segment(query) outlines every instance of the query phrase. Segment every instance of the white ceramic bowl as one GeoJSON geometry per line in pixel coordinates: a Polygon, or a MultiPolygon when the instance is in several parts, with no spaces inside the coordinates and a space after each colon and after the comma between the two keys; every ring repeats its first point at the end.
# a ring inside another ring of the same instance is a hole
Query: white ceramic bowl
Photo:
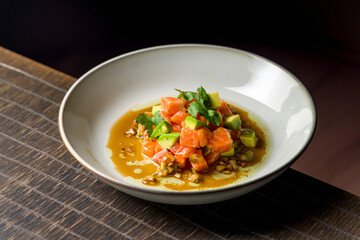
{"type": "Polygon", "coordinates": [[[94,68],[81,77],[69,90],[63,100],[59,114],[59,126],[61,135],[65,144],[71,153],[85,168],[110,185],[128,194],[151,201],[172,204],[200,204],[220,201],[236,197],[249,192],[271,181],[292,165],[305,149],[312,137],[316,126],[316,112],[312,98],[300,81],[285,69],[264,58],[248,52],[220,46],[192,44],[162,46],[144,49],[125,54],[105,62],[94,68]],[[155,190],[147,186],[135,185],[126,181],[114,168],[111,160],[105,151],[110,129],[116,120],[133,106],[174,94],[174,88],[194,91],[198,86],[202,86],[209,92],[218,91],[221,97],[227,101],[249,112],[250,116],[265,129],[268,139],[268,151],[263,163],[254,173],[239,184],[214,189],[197,191],[177,191],[155,190]]]}

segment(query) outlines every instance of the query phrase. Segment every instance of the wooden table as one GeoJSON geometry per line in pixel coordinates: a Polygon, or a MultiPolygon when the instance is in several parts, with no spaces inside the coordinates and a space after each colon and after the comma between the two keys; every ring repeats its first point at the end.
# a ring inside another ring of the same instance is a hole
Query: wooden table
{"type": "Polygon", "coordinates": [[[291,169],[269,184],[249,194],[229,201],[212,204],[193,206],[181,206],[153,203],[129,196],[97,180],[72,157],[62,142],[58,130],[57,116],[61,101],[69,87],[75,82],[74,78],[0,47],[0,177],[0,239],[360,239],[360,198],[347,192],[291,169]]]}

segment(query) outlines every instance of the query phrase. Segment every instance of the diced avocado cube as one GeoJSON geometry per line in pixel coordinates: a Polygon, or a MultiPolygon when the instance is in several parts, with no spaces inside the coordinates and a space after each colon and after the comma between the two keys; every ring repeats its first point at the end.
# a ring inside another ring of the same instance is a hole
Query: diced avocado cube
{"type": "Polygon", "coordinates": [[[204,147],[203,156],[204,156],[210,153],[212,151],[206,146],[204,147]]]}
{"type": "Polygon", "coordinates": [[[240,136],[240,141],[247,147],[251,148],[256,147],[256,146],[258,139],[254,131],[250,129],[243,129],[240,136]]]}
{"type": "Polygon", "coordinates": [[[208,126],[205,123],[193,117],[189,116],[188,115],[185,119],[185,127],[188,128],[195,130],[197,130],[201,128],[201,127],[208,126]]]}
{"type": "Polygon", "coordinates": [[[164,120],[160,123],[159,123],[153,131],[150,137],[151,138],[156,138],[160,136],[161,135],[171,132],[173,129],[173,128],[170,122],[164,120]]]}
{"type": "Polygon", "coordinates": [[[161,110],[161,105],[154,105],[152,108],[152,113],[153,117],[158,110],[161,110]]]}
{"type": "Polygon", "coordinates": [[[209,99],[209,109],[213,109],[218,108],[221,106],[221,103],[218,92],[213,92],[215,93],[209,93],[207,94],[209,99]]]}
{"type": "Polygon", "coordinates": [[[254,152],[252,151],[246,151],[244,154],[246,158],[245,161],[249,161],[248,162],[252,160],[254,156],[254,152]]]}
{"type": "Polygon", "coordinates": [[[223,122],[224,126],[225,127],[231,129],[236,129],[240,127],[242,123],[240,116],[237,114],[238,115],[234,115],[226,117],[225,116],[224,123],[223,122]]]}
{"type": "Polygon", "coordinates": [[[164,149],[170,149],[178,140],[180,136],[180,133],[176,132],[172,132],[174,133],[170,133],[164,134],[158,137],[157,141],[161,146],[164,149]]]}
{"type": "Polygon", "coordinates": [[[241,131],[241,135],[248,135],[253,137],[256,136],[255,131],[254,131],[251,129],[247,128],[243,128],[241,131]]]}
{"type": "Polygon", "coordinates": [[[223,157],[229,157],[234,156],[235,152],[235,148],[233,146],[229,151],[221,153],[220,156],[223,157]]]}

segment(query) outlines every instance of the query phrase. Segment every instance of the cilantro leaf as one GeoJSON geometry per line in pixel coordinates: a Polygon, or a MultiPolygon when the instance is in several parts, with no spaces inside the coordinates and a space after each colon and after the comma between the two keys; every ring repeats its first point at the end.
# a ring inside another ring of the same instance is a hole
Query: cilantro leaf
{"type": "Polygon", "coordinates": [[[208,113],[208,117],[207,119],[214,125],[219,126],[221,123],[221,115],[217,112],[213,110],[208,110],[207,113],[208,113]]]}
{"type": "Polygon", "coordinates": [[[198,89],[197,87],[197,92],[186,91],[182,91],[177,89],[174,89],[180,93],[178,97],[178,98],[182,98],[186,100],[187,101],[195,100],[197,101],[193,101],[189,104],[188,111],[192,117],[196,117],[198,113],[199,114],[204,117],[210,122],[214,125],[219,126],[221,122],[221,115],[215,111],[210,109],[209,110],[210,102],[210,101],[206,91],[201,85],[198,89]]]}
{"type": "Polygon", "coordinates": [[[181,98],[186,100],[186,98],[185,93],[187,93],[179,89],[174,89],[179,92],[179,94],[177,98],[181,99],[181,98]]]}
{"type": "Polygon", "coordinates": [[[182,98],[186,100],[186,101],[190,101],[194,99],[197,100],[198,100],[198,96],[196,95],[199,95],[195,92],[187,91],[182,91],[178,89],[174,89],[179,92],[181,93],[179,94],[178,98],[182,98]]]}
{"type": "Polygon", "coordinates": [[[208,110],[204,109],[200,103],[194,101],[189,104],[188,111],[192,117],[197,117],[197,114],[199,114],[204,117],[210,122],[214,125],[219,126],[221,123],[221,115],[217,112],[213,110],[208,110]]]}
{"type": "Polygon", "coordinates": [[[160,110],[156,111],[153,117],[151,117],[144,113],[140,113],[136,119],[136,123],[144,125],[145,130],[149,131],[148,132],[148,136],[150,136],[152,134],[153,130],[153,125],[157,126],[158,125],[163,121],[163,119],[160,114],[160,110]]]}
{"type": "Polygon", "coordinates": [[[198,113],[202,116],[206,118],[207,114],[206,108],[205,110],[200,103],[196,101],[194,101],[190,103],[188,109],[187,109],[191,116],[196,118],[196,117],[198,113]]]}
{"type": "Polygon", "coordinates": [[[148,132],[149,137],[153,131],[153,123],[151,117],[147,115],[144,113],[140,113],[136,119],[136,123],[144,125],[145,130],[149,131],[148,132]]]}
{"type": "Polygon", "coordinates": [[[195,100],[199,102],[202,106],[203,108],[207,109],[209,106],[209,99],[207,94],[204,88],[200,86],[197,90],[197,92],[186,91],[182,91],[177,89],[174,89],[180,92],[178,98],[182,98],[186,100],[187,101],[195,100]]]}
{"type": "Polygon", "coordinates": [[[196,101],[197,99],[202,105],[205,109],[209,108],[210,103],[209,100],[208,96],[204,88],[203,87],[199,87],[197,90],[198,92],[196,101]]]}
{"type": "Polygon", "coordinates": [[[163,120],[163,119],[160,114],[160,110],[159,110],[157,111],[156,111],[154,115],[151,119],[153,124],[156,126],[160,124],[163,120]]]}

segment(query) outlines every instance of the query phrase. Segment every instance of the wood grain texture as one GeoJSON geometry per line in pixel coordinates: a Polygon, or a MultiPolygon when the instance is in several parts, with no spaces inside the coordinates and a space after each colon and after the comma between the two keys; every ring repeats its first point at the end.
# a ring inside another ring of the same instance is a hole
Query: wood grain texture
{"type": "Polygon", "coordinates": [[[63,145],[58,131],[57,116],[60,103],[66,92],[76,79],[0,47],[0,212],[0,239],[7,239],[360,239],[360,202],[358,197],[290,169],[277,179],[256,191],[235,199],[219,203],[195,206],[181,206],[153,203],[129,196],[99,181],[75,160],[63,145]]]}

